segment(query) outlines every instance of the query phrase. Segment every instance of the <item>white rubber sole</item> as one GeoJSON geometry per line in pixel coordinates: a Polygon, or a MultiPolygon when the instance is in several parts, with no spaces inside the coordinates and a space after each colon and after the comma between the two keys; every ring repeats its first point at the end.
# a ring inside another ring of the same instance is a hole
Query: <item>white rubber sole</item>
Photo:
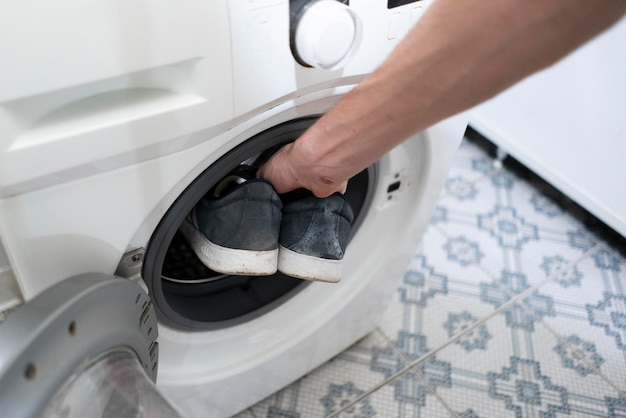
{"type": "Polygon", "coordinates": [[[186,220],[182,224],[180,230],[190,244],[193,251],[204,265],[213,270],[220,273],[234,275],[242,275],[259,276],[276,274],[277,270],[279,250],[258,251],[227,248],[210,242],[204,235],[186,220]]]}
{"type": "Polygon", "coordinates": [[[278,270],[286,275],[297,278],[307,280],[331,283],[336,283],[341,280],[343,260],[331,260],[300,254],[282,246],[279,246],[278,265],[278,270]]]}

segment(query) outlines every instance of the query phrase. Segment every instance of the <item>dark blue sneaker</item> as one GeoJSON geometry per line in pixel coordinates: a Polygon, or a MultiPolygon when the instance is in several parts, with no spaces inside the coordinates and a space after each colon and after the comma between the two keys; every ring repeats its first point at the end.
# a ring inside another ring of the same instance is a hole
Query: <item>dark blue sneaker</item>
{"type": "Polygon", "coordinates": [[[282,202],[271,184],[264,180],[246,178],[245,170],[238,170],[229,175],[199,202],[181,226],[180,230],[199,259],[209,268],[217,272],[234,275],[271,275],[277,271],[278,247],[278,239],[281,221],[282,202]]]}
{"type": "Polygon", "coordinates": [[[311,195],[287,201],[283,207],[279,241],[278,270],[287,275],[301,279],[335,283],[341,280],[343,259],[350,233],[354,215],[350,206],[341,193],[336,193],[326,198],[317,198],[311,195]]]}

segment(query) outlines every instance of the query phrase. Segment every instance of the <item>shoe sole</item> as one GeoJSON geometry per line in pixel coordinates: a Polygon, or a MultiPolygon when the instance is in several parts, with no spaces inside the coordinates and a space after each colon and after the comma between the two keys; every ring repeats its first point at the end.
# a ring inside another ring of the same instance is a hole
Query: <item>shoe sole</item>
{"type": "Polygon", "coordinates": [[[306,255],[295,252],[283,246],[279,246],[278,263],[278,271],[279,271],[289,276],[305,280],[333,283],[337,283],[341,280],[343,260],[338,260],[324,259],[306,255]]]}
{"type": "Polygon", "coordinates": [[[277,270],[279,249],[262,251],[236,249],[224,247],[211,242],[186,219],[181,226],[180,230],[201,262],[210,269],[223,274],[259,276],[276,274],[277,270]]]}

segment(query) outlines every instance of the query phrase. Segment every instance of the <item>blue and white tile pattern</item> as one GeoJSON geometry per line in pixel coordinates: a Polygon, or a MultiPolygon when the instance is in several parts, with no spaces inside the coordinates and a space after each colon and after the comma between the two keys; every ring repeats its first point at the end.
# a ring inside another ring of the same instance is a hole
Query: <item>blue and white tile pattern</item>
{"type": "Polygon", "coordinates": [[[375,332],[308,375],[241,414],[237,418],[396,417],[417,418],[434,417],[485,418],[626,417],[626,264],[621,237],[607,244],[604,234],[591,231],[574,213],[581,212],[565,199],[556,195],[534,176],[506,168],[467,137],[460,149],[430,224],[382,322],[375,332]]]}

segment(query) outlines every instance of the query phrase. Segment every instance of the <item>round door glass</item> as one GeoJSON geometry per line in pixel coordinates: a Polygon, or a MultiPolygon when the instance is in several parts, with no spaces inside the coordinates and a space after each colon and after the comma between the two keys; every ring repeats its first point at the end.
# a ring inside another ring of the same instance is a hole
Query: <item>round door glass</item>
{"type": "Polygon", "coordinates": [[[78,371],[71,380],[58,391],[40,417],[45,418],[83,418],[88,417],[117,418],[121,417],[148,418],[158,417],[163,418],[180,418],[184,416],[157,390],[155,385],[147,375],[135,356],[126,351],[114,351],[100,358],[82,370],[78,371]]]}

